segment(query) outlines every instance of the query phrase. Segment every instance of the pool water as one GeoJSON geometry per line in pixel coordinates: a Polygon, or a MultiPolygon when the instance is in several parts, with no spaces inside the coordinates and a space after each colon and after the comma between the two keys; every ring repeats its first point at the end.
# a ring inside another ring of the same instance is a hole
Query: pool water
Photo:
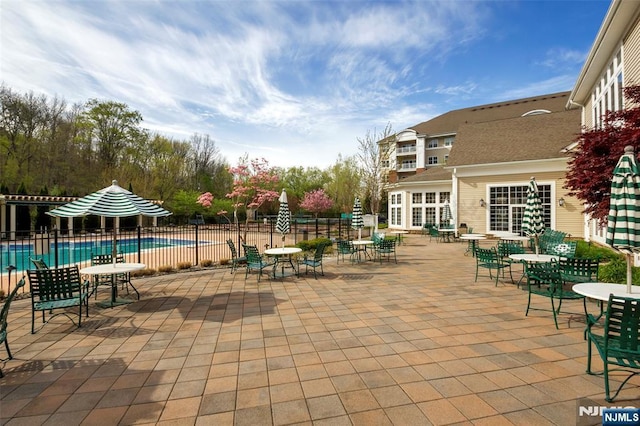
{"type": "MultiPolygon", "coordinates": [[[[95,255],[112,253],[112,240],[99,240],[101,241],[73,242],[58,242],[58,265],[72,264],[90,260],[95,255]]],[[[0,265],[15,265],[18,271],[32,268],[29,257],[42,258],[49,267],[55,264],[55,249],[54,244],[50,244],[49,253],[35,255],[33,245],[23,245],[12,244],[0,246],[0,265]]],[[[195,241],[180,239],[146,237],[140,239],[140,249],[144,250],[194,245],[195,241]]],[[[118,254],[138,253],[138,239],[123,239],[116,242],[118,254]]]]}

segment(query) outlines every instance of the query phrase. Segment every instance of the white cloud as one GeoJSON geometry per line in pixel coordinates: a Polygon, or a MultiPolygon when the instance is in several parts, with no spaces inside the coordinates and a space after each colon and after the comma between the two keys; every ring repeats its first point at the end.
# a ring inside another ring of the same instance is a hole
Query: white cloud
{"type": "MultiPolygon", "coordinates": [[[[94,98],[116,100],[140,111],[148,128],[182,138],[194,133],[206,133],[219,143],[223,155],[234,160],[241,149],[263,154],[278,153],[281,163],[317,165],[331,164],[339,152],[347,155],[356,149],[356,138],[389,122],[398,130],[419,123],[455,99],[478,96],[475,78],[465,77],[456,82],[454,72],[437,72],[446,65],[448,56],[478,42],[492,29],[486,27],[493,3],[448,1],[301,2],[297,1],[179,1],[106,0],[101,2],[5,0],[1,1],[1,72],[4,82],[16,90],[59,95],[71,103],[94,98]],[[316,144],[323,144],[319,153],[316,144]]],[[[506,95],[534,91],[537,95],[547,88],[566,87],[570,74],[534,83],[526,82],[506,95]]],[[[572,62],[571,50],[550,52],[549,57],[572,62]]],[[[491,87],[482,87],[482,93],[490,93],[491,87]]]]}

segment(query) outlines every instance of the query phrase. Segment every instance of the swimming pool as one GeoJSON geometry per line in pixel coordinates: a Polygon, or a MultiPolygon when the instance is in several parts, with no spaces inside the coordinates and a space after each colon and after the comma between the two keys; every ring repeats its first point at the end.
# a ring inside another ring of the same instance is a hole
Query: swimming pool
{"type": "MultiPolygon", "coordinates": [[[[58,265],[64,265],[78,263],[90,260],[95,255],[112,253],[112,240],[106,240],[82,241],[76,242],[72,241],[58,242],[58,265]]],[[[42,250],[43,254],[36,254],[34,244],[16,244],[0,245],[0,265],[15,265],[18,271],[26,270],[32,268],[29,257],[42,258],[50,266],[55,265],[55,248],[53,243],[49,243],[48,250],[42,250]]],[[[186,239],[150,237],[139,238],[120,239],[116,243],[118,253],[136,253],[140,250],[150,250],[186,246],[195,246],[195,241],[186,239]]],[[[208,241],[199,241],[198,244],[208,244],[208,241]]]]}

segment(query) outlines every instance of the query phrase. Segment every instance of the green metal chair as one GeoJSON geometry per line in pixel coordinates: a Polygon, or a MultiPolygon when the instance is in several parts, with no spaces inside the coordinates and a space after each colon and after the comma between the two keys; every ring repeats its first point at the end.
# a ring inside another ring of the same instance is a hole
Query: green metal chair
{"type": "Polygon", "coordinates": [[[45,261],[41,258],[32,258],[30,257],[29,259],[36,269],[48,269],[48,266],[45,261]]]}
{"type": "Polygon", "coordinates": [[[229,239],[225,241],[228,245],[230,249],[232,256],[231,260],[232,264],[232,270],[231,272],[233,273],[238,269],[239,265],[246,265],[247,260],[245,256],[239,257],[234,243],[232,239],[229,239]]]}
{"type": "Polygon", "coordinates": [[[587,374],[596,374],[591,372],[591,363],[592,343],[596,348],[604,364],[603,374],[605,385],[605,398],[607,402],[612,402],[617,396],[625,384],[634,376],[640,373],[640,301],[636,299],[617,296],[610,294],[608,299],[606,315],[602,334],[596,333],[594,327],[598,319],[589,313],[587,320],[587,329],[588,349],[587,374]],[[620,385],[611,398],[610,393],[609,372],[622,371],[630,374],[620,385]]]}
{"type": "Polygon", "coordinates": [[[574,258],[576,254],[577,245],[577,241],[567,241],[562,243],[551,244],[547,245],[546,250],[546,254],[555,255],[564,258],[574,258]]]}
{"type": "Polygon", "coordinates": [[[480,268],[488,269],[489,271],[490,278],[493,279],[492,271],[496,270],[495,285],[497,286],[500,273],[501,271],[504,279],[504,269],[510,267],[508,264],[503,263],[502,258],[499,256],[495,247],[485,248],[476,247],[475,255],[476,261],[476,269],[475,280],[477,283],[478,273],[480,268]]]}
{"type": "MultiPolygon", "coordinates": [[[[23,277],[16,285],[7,298],[4,303],[0,312],[0,343],[4,342],[6,350],[8,355],[8,359],[13,359],[10,349],[8,341],[8,334],[7,330],[8,326],[8,315],[11,303],[15,297],[19,289],[23,288],[25,284],[25,278],[23,277]]],[[[0,378],[5,376],[0,368],[0,378]]]]}
{"type": "Polygon", "coordinates": [[[343,261],[348,254],[349,260],[353,262],[354,260],[354,254],[357,252],[352,242],[348,240],[337,240],[337,263],[339,263],[341,256],[343,261]]]}
{"type": "Polygon", "coordinates": [[[441,236],[439,232],[437,227],[433,226],[432,225],[429,229],[430,242],[434,237],[437,243],[438,242],[441,240],[441,236]]]}
{"type": "Polygon", "coordinates": [[[258,271],[258,281],[259,283],[264,270],[267,268],[275,268],[275,261],[270,261],[266,260],[258,251],[257,246],[253,245],[249,245],[243,244],[243,247],[245,254],[247,266],[246,267],[245,279],[247,278],[250,271],[258,271]]]}
{"type": "Polygon", "coordinates": [[[300,263],[305,265],[305,274],[309,273],[308,272],[308,268],[311,267],[313,268],[314,278],[317,279],[317,268],[319,267],[321,272],[320,275],[324,276],[323,267],[323,257],[325,248],[327,247],[329,243],[319,243],[316,247],[314,254],[312,258],[307,258],[306,256],[302,259],[300,263]]]}
{"type": "Polygon", "coordinates": [[[587,318],[586,300],[585,296],[564,288],[564,280],[562,277],[560,267],[557,261],[551,262],[532,262],[525,264],[525,268],[527,277],[528,295],[528,301],[526,315],[527,317],[530,310],[539,310],[548,311],[548,309],[536,308],[531,308],[531,296],[534,295],[545,297],[550,300],[556,329],[559,329],[557,319],[557,315],[560,311],[563,300],[581,300],[583,305],[584,315],[587,318]],[[555,301],[559,302],[556,310],[555,301]]]}
{"type": "Polygon", "coordinates": [[[559,262],[560,270],[563,280],[568,283],[597,282],[598,280],[599,262],[599,258],[568,258],[560,257],[559,262]]]}
{"type": "MultiPolygon", "coordinates": [[[[93,285],[91,293],[97,298],[97,293],[98,287],[102,285],[112,287],[110,286],[120,284],[122,288],[127,290],[127,294],[129,294],[129,285],[133,289],[136,294],[138,301],[140,298],[140,294],[131,281],[131,273],[118,273],[114,277],[110,274],[93,276],[93,285]],[[116,278],[116,283],[112,283],[112,279],[116,278]]],[[[113,263],[113,258],[111,254],[101,254],[93,255],[92,253],[91,260],[91,266],[100,265],[107,265],[113,263]]],[[[125,263],[125,259],[123,254],[116,254],[116,263],[125,263]]]]}
{"type": "Polygon", "coordinates": [[[382,260],[385,255],[389,263],[390,262],[392,255],[396,264],[397,264],[396,247],[396,239],[383,239],[375,249],[375,253],[382,264],[382,260]]]}
{"type": "MultiPolygon", "coordinates": [[[[511,281],[514,282],[512,274],[512,268],[511,268],[513,264],[522,264],[522,262],[515,260],[511,259],[509,256],[513,254],[521,254],[525,253],[524,245],[520,242],[515,242],[500,240],[497,246],[497,252],[501,259],[504,264],[508,265],[511,281]]],[[[522,273],[524,274],[524,265],[522,273]]],[[[518,288],[520,282],[518,280],[518,288]]]]}

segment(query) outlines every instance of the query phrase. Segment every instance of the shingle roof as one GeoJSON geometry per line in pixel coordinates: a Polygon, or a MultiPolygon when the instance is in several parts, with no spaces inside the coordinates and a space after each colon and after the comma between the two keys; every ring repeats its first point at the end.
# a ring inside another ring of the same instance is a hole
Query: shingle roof
{"type": "Polygon", "coordinates": [[[452,180],[452,173],[450,170],[446,170],[441,166],[433,166],[426,170],[401,180],[399,183],[426,182],[452,180]]]}
{"type": "Polygon", "coordinates": [[[545,159],[559,158],[565,156],[561,150],[575,140],[580,132],[581,127],[580,110],[571,110],[546,114],[540,114],[508,119],[478,123],[464,124],[459,127],[454,144],[447,162],[447,167],[545,159]]]}
{"type": "Polygon", "coordinates": [[[532,110],[547,110],[553,112],[564,111],[570,93],[569,91],[532,97],[477,106],[451,111],[417,125],[409,128],[414,130],[419,134],[434,135],[456,133],[459,127],[464,124],[484,122],[504,119],[518,117],[532,110]]]}

